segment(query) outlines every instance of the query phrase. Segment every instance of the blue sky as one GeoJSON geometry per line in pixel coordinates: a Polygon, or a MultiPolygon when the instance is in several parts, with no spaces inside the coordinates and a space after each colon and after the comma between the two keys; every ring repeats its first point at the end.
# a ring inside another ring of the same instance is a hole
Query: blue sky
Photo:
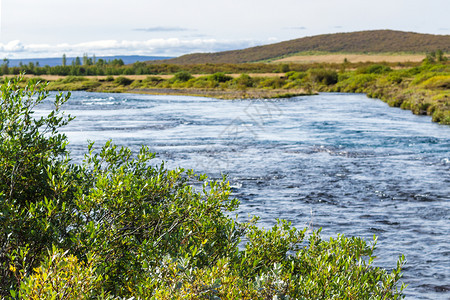
{"type": "Polygon", "coordinates": [[[224,1],[202,0],[126,0],[0,0],[1,11],[0,30],[0,57],[15,58],[61,57],[64,52],[69,56],[80,56],[84,53],[100,55],[148,55],[175,56],[196,52],[210,52],[243,48],[320,34],[378,29],[389,29],[437,34],[450,34],[450,0],[380,0],[376,1],[360,0],[257,0],[230,0],[224,1]]]}

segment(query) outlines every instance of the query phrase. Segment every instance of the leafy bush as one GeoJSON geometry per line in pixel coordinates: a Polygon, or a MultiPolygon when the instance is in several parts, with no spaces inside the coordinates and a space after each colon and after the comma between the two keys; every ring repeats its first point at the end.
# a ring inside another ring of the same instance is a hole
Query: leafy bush
{"type": "Polygon", "coordinates": [[[1,86],[0,133],[1,137],[0,154],[0,248],[4,249],[0,254],[0,276],[1,280],[0,295],[10,294],[8,289],[17,285],[17,272],[28,275],[36,268],[47,254],[47,249],[53,245],[69,247],[73,244],[66,236],[72,218],[74,189],[69,185],[63,184],[65,180],[77,180],[71,176],[76,167],[69,164],[65,147],[67,143],[65,135],[58,133],[58,128],[67,124],[71,117],[64,117],[60,110],[62,105],[70,96],[57,95],[54,103],[55,109],[46,116],[38,118],[33,118],[33,109],[47,97],[48,93],[37,82],[29,81],[26,88],[20,88],[18,78],[1,86]]]}
{"type": "Polygon", "coordinates": [[[370,86],[376,80],[377,76],[373,74],[359,74],[349,77],[348,79],[341,81],[337,83],[335,89],[336,91],[345,92],[364,92],[366,88],[370,86]]]}
{"type": "Polygon", "coordinates": [[[241,74],[239,77],[234,79],[234,82],[238,88],[243,89],[250,87],[253,87],[255,82],[253,78],[246,74],[241,74]]]}
{"type": "Polygon", "coordinates": [[[307,76],[307,73],[305,72],[301,72],[291,71],[285,74],[285,76],[286,78],[287,76],[288,80],[300,80],[307,76]]]}
{"type": "Polygon", "coordinates": [[[330,70],[319,68],[308,69],[308,79],[313,82],[316,83],[320,83],[326,85],[330,85],[334,84],[338,82],[338,75],[336,71],[334,70],[330,70]]]}
{"type": "Polygon", "coordinates": [[[158,83],[164,80],[165,79],[160,78],[162,77],[154,76],[147,76],[145,80],[144,81],[152,83],[158,83]]]}
{"type": "Polygon", "coordinates": [[[373,64],[367,67],[358,68],[356,72],[358,74],[382,74],[387,73],[392,71],[393,70],[389,67],[384,65],[377,64],[373,64]]]}
{"type": "Polygon", "coordinates": [[[421,72],[412,80],[411,84],[414,85],[418,85],[427,80],[433,77],[438,75],[438,74],[430,72],[421,72]]]}
{"type": "Polygon", "coordinates": [[[120,148],[109,142],[97,149],[92,142],[81,165],[72,164],[66,148],[67,138],[57,130],[72,119],[61,114],[61,106],[70,96],[58,95],[54,101],[55,109],[46,116],[33,119],[33,108],[48,96],[42,86],[31,82],[23,89],[17,80],[1,87],[2,97],[0,116],[0,249],[0,296],[5,297],[39,299],[68,299],[167,298],[176,299],[195,298],[248,299],[299,298],[303,299],[334,298],[366,299],[371,298],[393,299],[401,298],[403,286],[398,288],[403,257],[391,274],[372,265],[375,242],[370,247],[362,239],[339,236],[326,242],[320,238],[319,231],[311,232],[308,241],[306,229],[298,230],[283,220],[269,230],[258,228],[254,220],[241,224],[227,215],[236,209],[239,201],[230,198],[230,188],[226,178],[216,182],[182,169],[170,170],[150,162],[155,156],[144,147],[135,155],[128,148],[120,148]],[[238,247],[242,238],[248,241],[242,249],[238,247]]]}
{"type": "Polygon", "coordinates": [[[186,82],[193,78],[193,77],[189,72],[185,71],[180,71],[175,74],[173,78],[173,81],[177,82],[186,82]]]}
{"type": "Polygon", "coordinates": [[[279,89],[280,88],[284,86],[286,81],[285,80],[285,79],[280,78],[277,77],[273,78],[267,78],[259,82],[258,87],[265,88],[279,89]]]}
{"type": "Polygon", "coordinates": [[[130,85],[133,81],[133,80],[126,77],[120,76],[116,78],[115,78],[114,82],[119,85],[125,86],[130,85]]]}
{"type": "Polygon", "coordinates": [[[64,252],[58,249],[53,248],[49,255],[43,259],[41,266],[35,269],[32,274],[24,278],[19,288],[18,294],[16,291],[10,291],[14,298],[16,295],[21,299],[89,299],[90,295],[97,293],[105,298],[105,294],[97,291],[101,291],[101,286],[102,276],[95,275],[95,270],[92,263],[93,261],[92,257],[88,257],[87,262],[80,262],[74,255],[67,255],[68,251],[64,252]]]}
{"type": "Polygon", "coordinates": [[[221,83],[229,81],[233,79],[231,76],[225,75],[225,73],[221,72],[217,72],[219,73],[215,73],[209,76],[209,79],[217,82],[221,83]]]}
{"type": "Polygon", "coordinates": [[[443,75],[439,76],[435,76],[428,79],[421,83],[421,86],[428,89],[438,89],[449,90],[450,88],[450,75],[443,75]]]}
{"type": "MultiPolygon", "coordinates": [[[[195,78],[194,78],[188,81],[186,85],[184,86],[191,84],[192,87],[195,88],[200,88],[200,89],[204,88],[208,88],[210,89],[219,87],[220,84],[219,81],[214,80],[211,76],[203,76],[195,78]]],[[[226,84],[226,82],[222,82],[225,84],[226,84]]]]}
{"type": "Polygon", "coordinates": [[[390,73],[386,78],[386,80],[390,83],[396,84],[400,84],[403,80],[403,76],[397,72],[393,72],[395,73],[390,73]]]}

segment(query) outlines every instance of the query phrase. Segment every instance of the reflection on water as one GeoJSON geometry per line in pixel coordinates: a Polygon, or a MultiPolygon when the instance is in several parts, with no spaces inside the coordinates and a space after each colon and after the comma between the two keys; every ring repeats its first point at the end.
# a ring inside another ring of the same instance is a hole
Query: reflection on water
{"type": "Polygon", "coordinates": [[[408,284],[407,295],[415,298],[432,299],[441,298],[449,291],[450,251],[448,236],[450,229],[449,197],[450,193],[450,127],[431,123],[430,118],[415,116],[408,111],[390,108],[380,101],[368,99],[363,95],[323,94],[316,96],[274,100],[244,100],[228,101],[205,98],[74,92],[65,109],[77,118],[65,130],[69,138],[73,154],[80,159],[85,151],[88,139],[101,144],[108,139],[136,150],[142,145],[148,145],[157,155],[158,161],[164,160],[170,168],[179,167],[190,168],[218,179],[222,173],[229,174],[234,195],[242,201],[239,212],[242,219],[247,219],[249,215],[260,215],[261,226],[268,227],[274,224],[276,218],[288,219],[299,228],[311,223],[315,228],[322,227],[324,236],[334,236],[338,233],[361,236],[370,239],[376,234],[379,238],[376,265],[393,268],[399,255],[404,252],[408,261],[404,274],[404,281],[408,284]]]}

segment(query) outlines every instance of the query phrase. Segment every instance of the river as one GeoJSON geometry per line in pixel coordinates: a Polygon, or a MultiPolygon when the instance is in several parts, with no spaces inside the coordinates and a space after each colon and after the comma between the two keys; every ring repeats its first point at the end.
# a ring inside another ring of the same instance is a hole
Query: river
{"type": "Polygon", "coordinates": [[[407,111],[389,107],[384,103],[361,94],[328,94],[273,100],[240,100],[230,101],[196,97],[74,92],[64,109],[77,118],[63,130],[69,138],[71,150],[75,159],[80,159],[85,152],[88,138],[100,145],[110,138],[115,143],[136,150],[142,145],[146,145],[157,154],[156,162],[164,160],[169,168],[184,167],[217,178],[223,173],[228,174],[233,190],[233,195],[242,202],[238,212],[243,221],[250,215],[260,215],[260,226],[267,228],[274,224],[276,218],[288,219],[297,227],[323,228],[322,235],[326,238],[342,233],[348,236],[359,236],[369,239],[378,236],[376,265],[388,268],[394,267],[401,253],[407,257],[403,280],[408,286],[405,293],[409,299],[444,299],[450,290],[450,206],[450,127],[432,123],[430,117],[416,116],[407,111]]]}

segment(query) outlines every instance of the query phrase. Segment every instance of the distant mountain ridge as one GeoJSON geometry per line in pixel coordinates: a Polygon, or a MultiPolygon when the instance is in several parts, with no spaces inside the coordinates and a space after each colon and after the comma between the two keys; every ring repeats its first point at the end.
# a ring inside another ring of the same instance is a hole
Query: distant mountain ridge
{"type": "Polygon", "coordinates": [[[450,52],[450,35],[440,35],[426,34],[389,30],[371,30],[346,33],[325,34],[301,38],[268,45],[253,47],[241,50],[236,50],[213,53],[202,53],[190,54],[167,60],[159,61],[157,63],[186,64],[211,63],[241,63],[261,61],[307,51],[343,52],[352,53],[370,53],[403,52],[422,53],[439,50],[446,52],[450,52]]]}
{"type": "MultiPolygon", "coordinates": [[[[30,62],[34,64],[39,63],[39,66],[45,66],[47,65],[51,67],[55,66],[62,65],[62,57],[57,58],[36,58],[14,59],[9,59],[9,66],[14,67],[19,66],[20,62],[24,65],[28,65],[30,62]]],[[[106,61],[111,61],[115,59],[122,59],[125,64],[131,64],[138,61],[142,62],[149,61],[170,59],[174,57],[149,56],[129,55],[117,56],[99,56],[95,59],[102,59],[106,61]]],[[[77,57],[67,57],[67,65],[70,65],[77,57]]]]}

